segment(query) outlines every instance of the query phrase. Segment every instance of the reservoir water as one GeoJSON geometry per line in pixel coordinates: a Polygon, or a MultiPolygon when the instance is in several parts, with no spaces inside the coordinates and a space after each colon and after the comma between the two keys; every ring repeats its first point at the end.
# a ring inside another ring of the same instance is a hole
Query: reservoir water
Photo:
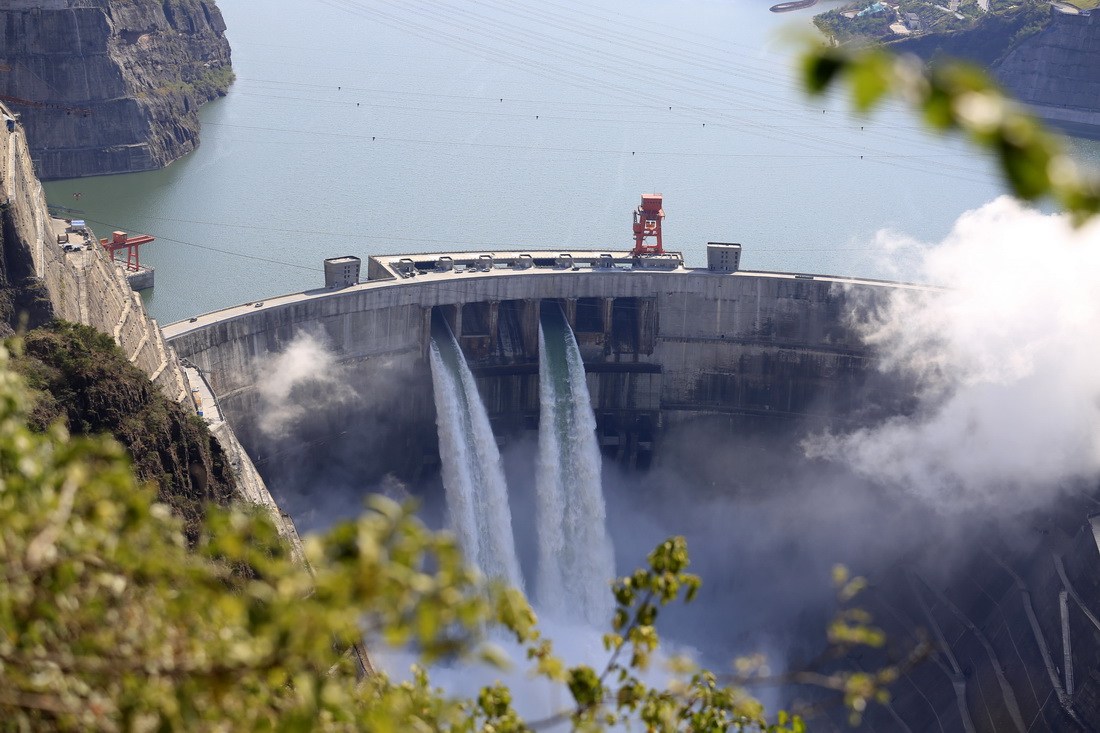
{"type": "Polygon", "coordinates": [[[875,233],[887,229],[929,242],[944,236],[958,215],[1003,193],[988,158],[958,142],[927,135],[910,112],[891,107],[867,119],[849,116],[845,99],[811,100],[802,93],[792,66],[797,46],[787,36],[809,32],[811,11],[770,14],[767,0],[392,0],[323,0],[309,4],[279,0],[221,0],[238,77],[227,97],[205,106],[199,150],[159,172],[51,182],[45,186],[50,203],[81,209],[102,237],[116,229],[158,237],[142,251],[142,261],[157,266],[156,288],[143,294],[151,314],[165,323],[226,306],[320,286],[324,257],[454,249],[629,248],[631,213],[645,191],[665,195],[665,245],[702,266],[707,240],[744,243],[743,267],[905,279],[905,267],[882,258],[875,233]]]}

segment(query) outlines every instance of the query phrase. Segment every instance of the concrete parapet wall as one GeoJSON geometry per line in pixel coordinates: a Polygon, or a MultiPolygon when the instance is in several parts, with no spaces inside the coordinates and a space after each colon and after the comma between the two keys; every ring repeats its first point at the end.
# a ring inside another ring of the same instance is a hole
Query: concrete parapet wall
{"type": "Polygon", "coordinates": [[[320,329],[326,334],[331,348],[344,359],[425,348],[426,342],[424,311],[433,307],[495,302],[624,298],[657,299],[658,338],[667,344],[682,340],[706,342],[741,339],[832,351],[857,351],[863,348],[844,322],[843,303],[851,301],[847,293],[858,291],[872,297],[890,290],[881,283],[824,280],[802,281],[771,274],[712,275],[701,272],[607,274],[593,271],[582,273],[551,273],[468,276],[464,279],[365,284],[337,292],[318,291],[271,300],[256,308],[241,307],[206,315],[193,324],[175,324],[168,328],[173,345],[188,358],[211,359],[236,368],[226,369],[224,389],[233,390],[248,384],[252,359],[277,351],[299,331],[320,329]]]}
{"type": "Polygon", "coordinates": [[[241,367],[225,375],[225,389],[236,389],[247,384],[249,360],[278,350],[301,330],[324,330],[331,348],[345,359],[424,348],[427,339],[423,311],[438,306],[460,306],[473,303],[560,301],[631,298],[656,301],[657,339],[666,346],[684,340],[709,344],[738,339],[799,348],[816,348],[831,352],[862,352],[864,348],[844,319],[855,301],[852,294],[875,299],[890,291],[891,285],[867,281],[799,280],[780,274],[743,272],[732,276],[689,271],[662,273],[589,273],[511,273],[377,284],[369,283],[336,292],[315,291],[266,301],[260,307],[240,307],[206,315],[194,322],[168,326],[172,343],[186,356],[215,359],[241,367]]]}

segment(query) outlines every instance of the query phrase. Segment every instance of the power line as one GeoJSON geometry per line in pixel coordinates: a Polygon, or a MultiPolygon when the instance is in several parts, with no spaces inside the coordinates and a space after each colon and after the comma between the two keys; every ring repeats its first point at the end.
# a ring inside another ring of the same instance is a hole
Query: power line
{"type": "MultiPolygon", "coordinates": [[[[530,248],[515,242],[490,242],[474,240],[461,240],[338,232],[318,230],[306,230],[277,227],[152,216],[145,216],[149,220],[183,223],[224,228],[255,230],[300,235],[300,234],[347,239],[362,239],[472,246],[486,250],[511,251],[520,251],[530,248]]],[[[319,269],[282,261],[237,253],[181,240],[155,235],[157,238],[222,253],[315,271],[319,269]]],[[[762,252],[816,252],[839,251],[845,252],[880,251],[882,247],[819,247],[797,248],[768,248],[758,250],[762,252]]],[[[451,252],[455,250],[440,250],[436,252],[427,252],[415,254],[435,254],[451,252]]],[[[96,223],[112,226],[104,222],[92,219],[96,223]]],[[[630,239],[630,235],[624,235],[624,243],[630,239]]]]}
{"type": "MultiPolygon", "coordinates": [[[[311,267],[299,264],[262,257],[209,246],[158,234],[154,234],[157,240],[166,241],[230,256],[259,261],[315,272],[323,271],[323,268],[311,267]]],[[[141,227],[128,227],[124,225],[114,224],[95,219],[88,219],[93,223],[103,225],[109,229],[127,231],[141,230],[141,227]]],[[[218,226],[233,226],[226,224],[214,224],[218,226]]],[[[158,217],[145,217],[153,220],[158,217]]]]}
{"type": "MultiPolygon", "coordinates": [[[[368,135],[364,134],[327,132],[301,128],[276,128],[226,123],[204,122],[204,126],[208,126],[332,137],[370,140],[377,142],[391,142],[413,144],[554,152],[610,154],[617,155],[641,155],[673,157],[790,159],[813,159],[853,160],[857,154],[849,153],[791,154],[761,153],[736,153],[668,151],[632,151],[619,149],[575,148],[556,146],[537,146],[497,143],[487,143],[447,140],[435,140],[368,135]]],[[[916,160],[929,160],[937,158],[993,158],[989,153],[959,153],[909,154],[884,152],[863,155],[868,159],[916,160]]]]}
{"type": "MultiPolygon", "coordinates": [[[[362,107],[366,109],[384,109],[441,114],[451,117],[458,115],[476,115],[525,119],[531,119],[531,112],[519,112],[491,111],[487,109],[461,109],[390,104],[369,101],[363,102],[325,98],[268,94],[238,90],[236,94],[249,97],[300,102],[307,102],[313,105],[323,104],[346,107],[362,107]]],[[[634,125],[648,125],[652,124],[683,127],[694,127],[699,125],[699,121],[645,119],[634,116],[628,118],[555,115],[542,113],[538,119],[634,125]]],[[[720,115],[735,113],[748,113],[772,115],[782,113],[802,113],[806,110],[791,109],[740,108],[697,108],[703,111],[720,115]]],[[[514,102],[542,105],[537,109],[583,106],[579,103],[508,99],[499,98],[499,102],[514,102]]],[[[636,109],[659,113],[672,111],[666,107],[652,105],[598,104],[594,107],[636,109]]],[[[818,121],[811,124],[768,124],[775,130],[811,129],[818,130],[822,127],[818,121]]],[[[436,96],[444,98],[497,103],[498,98],[464,97],[453,95],[432,95],[424,93],[412,93],[418,96],[436,96]]],[[[911,131],[924,129],[918,126],[876,125],[870,129],[877,131],[886,129],[911,131]]],[[[836,127],[832,129],[853,131],[856,126],[853,122],[850,126],[836,127]]]]}
{"type": "MultiPolygon", "coordinates": [[[[638,62],[568,40],[561,40],[469,11],[467,7],[453,8],[442,3],[399,4],[388,0],[378,0],[369,6],[355,0],[321,0],[326,4],[451,48],[488,60],[509,65],[539,76],[601,93],[616,99],[637,99],[637,89],[548,63],[533,56],[538,53],[550,59],[590,57],[600,60],[589,62],[586,66],[623,77],[636,75],[638,62]],[[523,53],[504,51],[505,45],[515,47],[523,53]],[[487,44],[472,40],[479,37],[487,38],[491,43],[487,44]],[[388,6],[394,8],[391,13],[383,9],[388,6]]],[[[771,125],[728,115],[712,124],[770,139],[799,143],[819,148],[845,149],[857,154],[890,157],[897,167],[928,171],[930,166],[921,159],[889,155],[889,150],[877,149],[861,144],[830,139],[819,134],[790,132],[776,129],[771,125]]],[[[668,73],[696,86],[695,93],[706,99],[719,100],[724,93],[774,99],[774,95],[764,94],[672,70],[662,69],[662,75],[668,73]]],[[[669,104],[681,114],[699,115],[695,105],[669,104]]],[[[965,168],[940,162],[934,167],[938,173],[950,168],[963,174],[971,172],[965,168]]],[[[647,53],[660,46],[659,39],[645,45],[647,53]]],[[[603,33],[600,38],[618,42],[614,35],[603,33]]],[[[670,88],[682,92],[685,84],[677,83],[670,88]]]]}

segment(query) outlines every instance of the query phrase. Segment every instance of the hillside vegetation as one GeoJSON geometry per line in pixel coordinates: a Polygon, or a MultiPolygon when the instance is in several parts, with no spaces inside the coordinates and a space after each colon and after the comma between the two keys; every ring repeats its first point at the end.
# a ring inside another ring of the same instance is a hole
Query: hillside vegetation
{"type": "MultiPolygon", "coordinates": [[[[887,43],[894,51],[914,53],[928,61],[944,54],[967,59],[985,66],[992,66],[1021,41],[1040,32],[1050,24],[1052,7],[1044,0],[991,0],[988,12],[982,10],[975,0],[962,0],[955,10],[950,10],[946,0],[942,4],[923,0],[900,0],[882,3],[871,0],[859,1],[814,17],[814,24],[826,35],[839,43],[887,43]],[[919,19],[919,26],[905,23],[913,16],[919,19]]],[[[1091,3],[1099,0],[1078,0],[1085,3],[1091,3]]]]}
{"type": "Polygon", "coordinates": [[[1008,6],[1008,2],[993,3],[996,11],[982,16],[971,27],[943,33],[925,34],[895,41],[889,44],[892,49],[900,52],[912,52],[925,59],[933,59],[940,54],[969,60],[987,67],[992,67],[1021,42],[1041,32],[1050,25],[1053,9],[1048,3],[1031,0],[999,9],[1000,5],[1008,6]]]}
{"type": "Polygon", "coordinates": [[[130,364],[111,337],[87,326],[59,321],[26,333],[21,351],[13,361],[14,368],[22,374],[35,396],[28,422],[39,432],[60,421],[71,434],[90,436],[109,434],[119,441],[129,453],[137,479],[156,485],[159,499],[183,519],[188,540],[195,541],[204,515],[204,505],[209,502],[228,506],[235,492],[235,482],[221,447],[211,436],[202,419],[164,396],[142,371],[130,364]]]}

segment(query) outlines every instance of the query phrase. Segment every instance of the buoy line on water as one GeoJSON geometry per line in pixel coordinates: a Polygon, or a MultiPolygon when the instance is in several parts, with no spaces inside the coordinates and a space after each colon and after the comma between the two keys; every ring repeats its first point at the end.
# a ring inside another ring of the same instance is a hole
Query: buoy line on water
{"type": "Polygon", "coordinates": [[[776,13],[793,11],[811,7],[816,4],[819,0],[794,0],[790,2],[785,2],[774,5],[769,10],[776,13]]]}

